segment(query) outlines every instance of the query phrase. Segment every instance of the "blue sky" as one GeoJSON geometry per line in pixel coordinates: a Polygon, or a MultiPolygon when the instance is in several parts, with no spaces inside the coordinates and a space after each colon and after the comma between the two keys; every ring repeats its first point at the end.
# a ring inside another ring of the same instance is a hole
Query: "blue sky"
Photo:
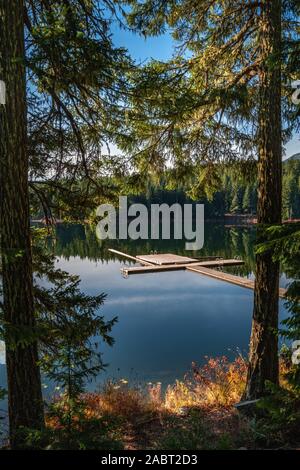
{"type": "MultiPolygon", "coordinates": [[[[175,44],[169,34],[166,34],[162,36],[145,39],[142,37],[126,30],[120,29],[116,24],[113,28],[113,37],[115,45],[120,47],[121,46],[127,48],[132,57],[139,63],[144,63],[151,58],[159,60],[167,60],[173,55],[175,44]]],[[[285,154],[284,159],[289,157],[294,154],[300,152],[300,136],[295,136],[285,147],[285,154]]]]}
{"type": "Polygon", "coordinates": [[[158,60],[168,60],[172,56],[174,48],[174,42],[169,34],[157,37],[153,37],[145,39],[142,37],[127,30],[120,29],[116,25],[113,29],[113,34],[114,44],[119,47],[125,47],[137,62],[144,62],[152,58],[158,60]]]}
{"type": "Polygon", "coordinates": [[[293,139],[286,145],[286,157],[288,157],[296,153],[299,153],[300,151],[300,144],[299,135],[297,136],[295,135],[293,139]]]}

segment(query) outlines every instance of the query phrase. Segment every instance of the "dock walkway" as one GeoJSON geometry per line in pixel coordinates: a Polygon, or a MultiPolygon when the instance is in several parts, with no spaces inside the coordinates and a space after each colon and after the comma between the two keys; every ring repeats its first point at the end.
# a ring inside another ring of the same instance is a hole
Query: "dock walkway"
{"type": "MultiPolygon", "coordinates": [[[[198,260],[195,258],[191,258],[168,253],[166,254],[156,254],[132,256],[110,248],[109,251],[119,256],[124,257],[142,265],[140,266],[126,266],[121,269],[122,274],[125,276],[136,274],[143,274],[169,271],[186,270],[210,277],[218,280],[223,281],[253,290],[255,285],[255,281],[250,279],[230,274],[215,268],[220,268],[228,266],[234,266],[243,265],[244,261],[236,259],[224,259],[211,257],[205,260],[198,260]]],[[[280,287],[279,292],[279,297],[284,298],[286,293],[286,289],[280,287]]]]}
{"type": "MultiPolygon", "coordinates": [[[[186,269],[190,271],[211,277],[215,279],[227,282],[246,288],[253,290],[255,284],[254,280],[249,279],[223,272],[201,266],[188,266],[186,269]]],[[[285,298],[286,289],[280,287],[279,292],[279,298],[285,298]]]]}

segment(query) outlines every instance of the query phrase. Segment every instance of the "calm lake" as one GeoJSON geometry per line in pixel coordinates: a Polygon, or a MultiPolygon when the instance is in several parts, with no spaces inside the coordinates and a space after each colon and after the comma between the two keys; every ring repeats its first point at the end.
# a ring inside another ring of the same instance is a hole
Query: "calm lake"
{"type": "MultiPolygon", "coordinates": [[[[108,364],[106,371],[101,373],[96,382],[89,384],[89,389],[95,389],[97,384],[111,378],[124,378],[137,383],[154,382],[158,381],[165,385],[183,377],[194,361],[200,364],[205,360],[205,356],[216,356],[225,355],[233,359],[238,352],[246,354],[248,349],[253,302],[253,291],[187,271],[170,272],[135,275],[125,279],[119,270],[127,261],[108,252],[108,248],[112,247],[131,254],[148,254],[152,251],[163,253],[169,252],[191,256],[202,256],[217,255],[226,258],[241,257],[246,265],[227,269],[231,272],[244,276],[253,276],[255,262],[254,256],[255,228],[227,228],[221,225],[205,224],[205,247],[198,252],[185,251],[183,241],[131,241],[118,242],[97,240],[94,230],[88,226],[76,225],[58,225],[56,231],[57,236],[55,247],[57,258],[57,266],[69,272],[81,276],[81,289],[90,294],[107,293],[107,299],[100,312],[108,319],[118,316],[118,323],[114,326],[112,334],[115,340],[113,348],[102,344],[103,361],[108,364]]],[[[5,385],[5,365],[0,365],[0,385],[5,385]]],[[[280,300],[280,315],[282,319],[285,315],[284,302],[280,300]]],[[[282,275],[281,286],[286,285],[286,279],[282,275]]]]}
{"type": "MultiPolygon", "coordinates": [[[[120,268],[129,262],[108,252],[108,248],[112,247],[131,254],[148,254],[152,251],[163,253],[171,252],[191,256],[201,256],[216,255],[228,258],[241,257],[245,262],[245,266],[228,269],[236,274],[252,277],[255,263],[254,256],[255,228],[227,228],[221,225],[205,224],[205,247],[198,252],[184,251],[184,241],[133,241],[115,242],[111,241],[99,242],[90,227],[77,225],[58,225],[57,230],[57,240],[55,248],[58,259],[57,265],[66,271],[80,275],[82,289],[89,294],[107,293],[107,299],[101,313],[108,319],[117,316],[118,322],[113,329],[112,335],[116,341],[112,348],[102,344],[103,361],[109,364],[105,372],[100,375],[99,381],[120,377],[137,382],[150,382],[159,381],[165,385],[183,377],[190,368],[192,361],[202,363],[206,356],[216,356],[225,355],[232,358],[239,352],[247,354],[251,323],[253,300],[253,291],[216,280],[194,273],[183,271],[135,275],[125,279],[120,272],[120,268]]],[[[280,300],[280,315],[282,319],[285,315],[284,302],[280,300]]],[[[284,286],[286,281],[283,275],[280,283],[284,286]]]]}

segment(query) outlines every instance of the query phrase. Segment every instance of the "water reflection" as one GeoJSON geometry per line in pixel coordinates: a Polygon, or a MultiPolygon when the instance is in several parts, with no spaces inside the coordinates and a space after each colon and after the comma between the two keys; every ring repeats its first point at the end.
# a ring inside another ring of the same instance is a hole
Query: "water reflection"
{"type": "MultiPolygon", "coordinates": [[[[255,230],[243,228],[226,228],[220,225],[206,225],[205,242],[204,248],[197,252],[186,252],[182,241],[128,241],[116,242],[110,241],[100,242],[91,227],[74,225],[59,225],[57,229],[55,252],[59,258],[58,265],[69,272],[79,274],[82,280],[82,289],[91,294],[106,292],[109,296],[102,311],[108,320],[117,314],[119,321],[112,332],[116,342],[112,349],[103,345],[104,361],[110,363],[107,371],[99,377],[99,382],[110,376],[131,378],[140,381],[161,381],[165,384],[183,376],[190,366],[192,361],[202,362],[206,355],[215,356],[225,354],[232,358],[238,349],[246,353],[250,334],[253,296],[253,292],[248,290],[186,271],[157,273],[132,276],[125,280],[120,273],[120,267],[129,261],[121,260],[106,249],[112,247],[131,254],[156,252],[169,252],[191,256],[221,256],[225,258],[241,257],[245,262],[244,266],[234,268],[234,272],[246,276],[252,275],[255,263],[253,247],[255,239],[255,230]]],[[[281,315],[284,315],[283,301],[280,303],[281,315]]]]}

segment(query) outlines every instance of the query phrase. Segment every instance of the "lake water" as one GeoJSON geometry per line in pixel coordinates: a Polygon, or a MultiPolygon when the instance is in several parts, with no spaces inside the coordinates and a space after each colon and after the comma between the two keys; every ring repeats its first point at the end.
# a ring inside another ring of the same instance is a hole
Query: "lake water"
{"type": "MultiPolygon", "coordinates": [[[[198,252],[186,252],[182,241],[170,241],[100,242],[91,227],[78,225],[59,225],[56,230],[57,236],[55,247],[57,258],[57,266],[81,277],[81,289],[90,294],[107,293],[107,299],[100,312],[107,320],[117,316],[118,322],[111,331],[115,341],[113,348],[103,344],[101,348],[104,362],[109,364],[105,372],[101,373],[96,382],[89,385],[89,389],[95,389],[97,384],[111,378],[124,378],[140,383],[160,381],[164,386],[182,377],[190,368],[192,361],[202,364],[206,356],[216,356],[225,355],[232,359],[238,351],[247,354],[250,333],[253,302],[253,291],[187,271],[168,272],[137,275],[124,279],[121,274],[120,269],[127,261],[110,253],[107,248],[112,247],[131,254],[148,254],[152,251],[178,253],[193,257],[215,255],[227,258],[241,257],[246,265],[227,269],[242,276],[252,276],[255,264],[254,255],[255,229],[251,228],[226,228],[222,225],[206,224],[204,248],[198,252]]],[[[5,385],[5,366],[0,365],[0,385],[5,385]]],[[[280,318],[286,316],[283,301],[280,301],[280,318]]],[[[286,281],[283,275],[280,284],[285,285],[286,281]]]]}
{"type": "MultiPolygon", "coordinates": [[[[152,251],[164,253],[170,252],[192,256],[202,256],[217,255],[226,258],[241,257],[245,262],[244,267],[230,268],[230,272],[252,277],[255,264],[254,255],[255,230],[246,228],[226,228],[222,225],[206,224],[204,248],[198,252],[184,252],[184,241],[146,241],[125,242],[98,241],[91,227],[75,225],[61,225],[57,227],[57,240],[55,248],[58,259],[57,265],[67,271],[81,276],[81,289],[90,294],[107,293],[107,299],[100,312],[108,319],[118,316],[118,322],[111,331],[115,341],[113,348],[102,344],[103,361],[109,364],[105,372],[100,375],[99,381],[120,377],[139,382],[150,382],[159,381],[165,384],[171,383],[178,378],[182,378],[189,369],[193,361],[200,363],[204,361],[205,356],[216,356],[225,355],[232,359],[238,352],[247,353],[250,333],[253,302],[253,291],[186,271],[169,272],[135,275],[126,279],[122,277],[120,269],[127,261],[109,253],[107,248],[112,247],[131,254],[148,254],[152,251]]],[[[280,301],[280,317],[285,316],[284,301],[280,301]]],[[[286,284],[283,276],[280,284],[286,284]]]]}

